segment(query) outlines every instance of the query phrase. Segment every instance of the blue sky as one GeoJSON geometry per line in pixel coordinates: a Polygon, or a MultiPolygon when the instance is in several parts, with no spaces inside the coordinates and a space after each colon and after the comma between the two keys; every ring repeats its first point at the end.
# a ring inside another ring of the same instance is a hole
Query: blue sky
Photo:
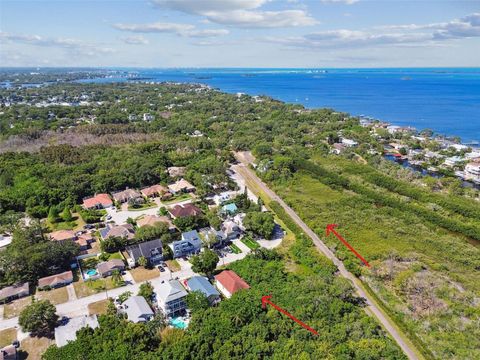
{"type": "Polygon", "coordinates": [[[127,1],[105,0],[12,1],[0,0],[0,66],[117,66],[140,67],[383,67],[480,66],[480,1],[418,1],[318,0],[141,0],[127,1]]]}

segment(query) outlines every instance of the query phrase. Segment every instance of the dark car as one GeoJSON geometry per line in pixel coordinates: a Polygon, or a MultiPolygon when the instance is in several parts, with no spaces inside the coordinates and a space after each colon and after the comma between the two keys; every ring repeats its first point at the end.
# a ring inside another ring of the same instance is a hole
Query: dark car
{"type": "Polygon", "coordinates": [[[160,272],[165,272],[165,268],[163,266],[159,265],[158,268],[160,272]]]}

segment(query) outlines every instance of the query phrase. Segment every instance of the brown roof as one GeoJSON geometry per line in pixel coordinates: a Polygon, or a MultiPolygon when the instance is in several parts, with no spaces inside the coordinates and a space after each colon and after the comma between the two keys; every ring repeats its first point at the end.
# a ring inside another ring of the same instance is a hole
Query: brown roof
{"type": "Polygon", "coordinates": [[[93,197],[89,198],[83,200],[83,205],[86,209],[93,208],[98,206],[107,207],[112,206],[113,203],[108,194],[103,193],[101,194],[97,194],[93,197]]]}
{"type": "Polygon", "coordinates": [[[169,210],[173,217],[177,218],[178,217],[197,216],[202,214],[202,213],[201,209],[200,209],[194,205],[189,203],[182,205],[177,205],[170,209],[169,210]]]}
{"type": "Polygon", "coordinates": [[[13,286],[6,287],[0,290],[0,300],[12,297],[13,296],[19,295],[24,293],[25,291],[28,295],[30,291],[28,282],[24,282],[26,283],[15,285],[11,285],[13,286]]]}
{"type": "Polygon", "coordinates": [[[218,281],[231,295],[238,291],[242,289],[248,289],[251,287],[247,283],[232,270],[226,270],[215,276],[216,281],[218,281]]]}
{"type": "Polygon", "coordinates": [[[195,190],[195,187],[187,181],[183,178],[179,180],[172,184],[168,185],[168,188],[173,192],[177,192],[185,190],[195,190]]]}
{"type": "Polygon", "coordinates": [[[163,222],[168,224],[169,228],[174,228],[174,226],[169,218],[165,216],[149,215],[147,215],[137,221],[137,225],[140,227],[145,226],[153,226],[158,223],[163,222]]]}
{"type": "Polygon", "coordinates": [[[135,199],[140,197],[142,196],[137,190],[131,189],[127,189],[122,191],[111,194],[116,201],[125,202],[131,199],[135,199]]]}
{"type": "Polygon", "coordinates": [[[169,190],[165,187],[161,185],[152,185],[154,186],[147,187],[141,190],[141,193],[145,196],[150,197],[148,196],[160,195],[165,193],[169,190]]]}
{"type": "Polygon", "coordinates": [[[38,281],[38,287],[41,288],[48,286],[52,287],[63,283],[68,283],[73,281],[73,275],[72,271],[67,271],[62,273],[49,276],[41,278],[38,281]]]}
{"type": "Polygon", "coordinates": [[[86,233],[84,234],[80,234],[82,235],[78,236],[77,243],[81,246],[85,246],[87,245],[94,240],[94,239],[91,233],[86,233]]]}
{"type": "Polygon", "coordinates": [[[58,230],[48,234],[51,239],[51,240],[56,241],[73,240],[76,238],[75,234],[73,230],[58,230]]]}
{"type": "Polygon", "coordinates": [[[112,260],[105,261],[98,264],[97,265],[97,269],[100,274],[103,274],[107,272],[112,270],[121,268],[121,269],[125,268],[125,266],[124,262],[120,259],[110,259],[112,260]]]}
{"type": "Polygon", "coordinates": [[[132,239],[133,238],[135,234],[133,226],[130,224],[121,224],[123,225],[114,226],[101,230],[101,232],[103,239],[106,239],[112,237],[124,237],[128,239],[132,239]]]}

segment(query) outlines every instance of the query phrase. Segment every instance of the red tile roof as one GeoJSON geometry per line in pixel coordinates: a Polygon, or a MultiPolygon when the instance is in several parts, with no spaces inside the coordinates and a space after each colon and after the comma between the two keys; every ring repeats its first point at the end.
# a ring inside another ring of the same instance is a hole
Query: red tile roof
{"type": "Polygon", "coordinates": [[[75,234],[73,230],[57,230],[59,231],[55,231],[47,235],[49,236],[51,240],[56,241],[73,240],[76,238],[75,234]]]}
{"type": "Polygon", "coordinates": [[[114,205],[108,194],[103,193],[101,194],[97,194],[93,197],[85,199],[84,198],[83,205],[87,209],[96,207],[98,206],[107,207],[114,205]]]}
{"type": "Polygon", "coordinates": [[[141,192],[143,195],[148,197],[157,195],[161,195],[169,191],[168,190],[166,187],[165,187],[161,185],[152,185],[154,186],[147,187],[142,189],[141,192]]]}
{"type": "Polygon", "coordinates": [[[231,295],[238,291],[242,289],[248,289],[251,287],[247,283],[232,270],[226,270],[215,276],[216,281],[218,281],[231,295]]]}

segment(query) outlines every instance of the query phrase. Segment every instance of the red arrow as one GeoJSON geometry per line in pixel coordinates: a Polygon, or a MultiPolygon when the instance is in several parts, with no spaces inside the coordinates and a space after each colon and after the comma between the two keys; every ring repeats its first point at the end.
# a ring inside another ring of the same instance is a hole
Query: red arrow
{"type": "Polygon", "coordinates": [[[262,302],[262,308],[265,309],[267,305],[268,304],[269,304],[277,310],[282,313],[286,315],[303,327],[312,333],[319,336],[318,332],[296,318],[285,310],[281,308],[269,300],[273,296],[263,296],[261,300],[262,302]]]}
{"type": "Polygon", "coordinates": [[[336,224],[328,224],[326,228],[326,235],[328,236],[331,232],[351,251],[368,267],[370,267],[370,265],[353,247],[339,234],[335,231],[335,227],[339,226],[336,224]]]}

